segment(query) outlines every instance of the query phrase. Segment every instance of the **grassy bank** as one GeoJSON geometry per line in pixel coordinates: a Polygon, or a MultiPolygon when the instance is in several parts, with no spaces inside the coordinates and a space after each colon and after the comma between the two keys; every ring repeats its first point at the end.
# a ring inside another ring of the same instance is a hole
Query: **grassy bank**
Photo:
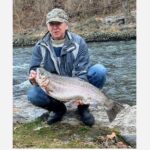
{"type": "MultiPolygon", "coordinates": [[[[136,39],[136,32],[134,31],[127,31],[123,32],[98,32],[88,33],[78,34],[80,35],[88,42],[97,42],[116,41],[129,40],[136,39]]],[[[38,34],[39,35],[22,35],[15,38],[14,38],[13,42],[13,46],[16,47],[33,46],[44,34],[42,36],[38,34]]]]}
{"type": "Polygon", "coordinates": [[[22,124],[18,124],[14,125],[13,130],[13,147],[16,148],[129,148],[131,147],[124,143],[124,142],[119,135],[119,132],[115,129],[104,128],[98,127],[93,127],[91,128],[84,125],[73,126],[68,124],[57,123],[50,126],[49,126],[39,119],[35,121],[30,123],[22,124]]]}

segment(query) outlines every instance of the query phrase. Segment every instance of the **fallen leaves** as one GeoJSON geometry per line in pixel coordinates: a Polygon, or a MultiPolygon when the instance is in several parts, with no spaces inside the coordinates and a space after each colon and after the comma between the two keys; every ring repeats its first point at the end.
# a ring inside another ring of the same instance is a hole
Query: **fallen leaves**
{"type": "Polygon", "coordinates": [[[116,138],[116,133],[114,132],[113,131],[111,135],[106,135],[106,139],[109,140],[113,140],[111,139],[116,138]]]}
{"type": "Polygon", "coordinates": [[[105,136],[101,136],[97,137],[96,141],[101,145],[104,147],[109,148],[115,147],[114,148],[116,147],[119,148],[128,148],[130,147],[121,141],[120,140],[117,136],[115,132],[112,132],[112,133],[105,136]]]}

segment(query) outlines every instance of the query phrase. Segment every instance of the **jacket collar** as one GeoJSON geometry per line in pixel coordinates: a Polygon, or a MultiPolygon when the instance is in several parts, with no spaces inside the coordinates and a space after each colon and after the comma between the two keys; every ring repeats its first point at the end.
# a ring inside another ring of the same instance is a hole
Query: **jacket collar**
{"type": "MultiPolygon", "coordinates": [[[[65,42],[63,48],[61,52],[61,55],[63,55],[75,49],[76,49],[76,45],[73,41],[73,38],[70,32],[68,31],[66,31],[65,36],[65,42]]],[[[52,47],[50,43],[51,34],[48,32],[47,32],[44,37],[43,36],[41,43],[40,41],[41,45],[47,46],[45,47],[50,47],[51,50],[52,47]]]]}

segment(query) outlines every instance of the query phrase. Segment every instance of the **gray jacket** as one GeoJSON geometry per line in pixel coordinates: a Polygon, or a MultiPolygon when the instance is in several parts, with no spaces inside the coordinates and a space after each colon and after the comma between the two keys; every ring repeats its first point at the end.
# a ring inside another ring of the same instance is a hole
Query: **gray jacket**
{"type": "Polygon", "coordinates": [[[87,45],[84,40],[80,36],[75,34],[68,31],[66,31],[66,36],[64,45],[61,51],[61,55],[59,61],[55,54],[54,50],[50,41],[50,36],[52,36],[48,33],[39,41],[37,43],[34,47],[32,53],[32,57],[30,67],[29,71],[30,70],[36,70],[36,68],[41,66],[43,67],[50,72],[65,76],[70,76],[74,77],[75,76],[85,80],[87,80],[87,71],[90,65],[89,62],[89,57],[87,45]]]}

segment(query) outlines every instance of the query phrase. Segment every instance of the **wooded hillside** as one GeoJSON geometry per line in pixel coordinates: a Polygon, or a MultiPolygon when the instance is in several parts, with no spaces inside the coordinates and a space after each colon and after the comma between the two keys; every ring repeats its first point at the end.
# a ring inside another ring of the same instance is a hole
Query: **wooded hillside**
{"type": "Polygon", "coordinates": [[[30,30],[37,30],[43,27],[45,27],[45,21],[46,15],[51,9],[56,7],[59,8],[63,8],[68,14],[70,18],[70,22],[75,22],[95,16],[102,17],[113,14],[118,14],[122,13],[126,16],[126,20],[125,20],[127,23],[131,11],[136,9],[136,1],[134,0],[13,0],[13,26],[14,34],[17,33],[23,33],[30,30]]]}

